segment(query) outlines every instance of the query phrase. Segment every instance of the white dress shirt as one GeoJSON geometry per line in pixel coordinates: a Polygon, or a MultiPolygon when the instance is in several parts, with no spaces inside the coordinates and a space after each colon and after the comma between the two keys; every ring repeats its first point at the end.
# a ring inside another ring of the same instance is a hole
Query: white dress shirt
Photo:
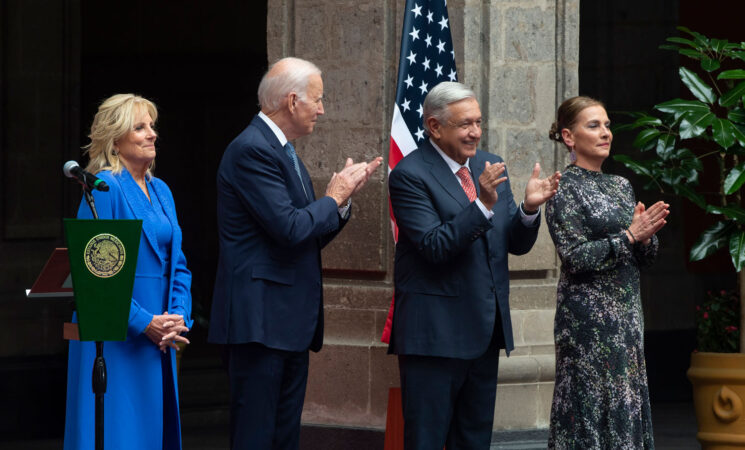
{"type": "MultiPolygon", "coordinates": [[[[258,113],[258,117],[262,119],[269,127],[275,135],[280,142],[281,146],[283,147],[287,144],[288,140],[282,130],[267,116],[261,111],[258,113]]],[[[347,202],[344,206],[338,208],[338,211],[341,217],[345,219],[347,218],[349,213],[349,209],[351,205],[351,198],[349,198],[347,202]]]]}
{"type": "MultiPolygon", "coordinates": [[[[451,158],[430,138],[430,142],[438,153],[444,160],[461,186],[462,186],[462,182],[456,174],[461,167],[465,167],[471,174],[470,165],[469,167],[470,158],[462,165],[451,158]]],[[[522,201],[519,207],[522,223],[527,226],[531,226],[539,215],[540,211],[540,207],[534,214],[527,214],[523,207],[522,201]]],[[[486,208],[486,207],[478,197],[475,201],[477,205],[487,219],[491,219],[494,214],[494,212],[486,208]]]]}

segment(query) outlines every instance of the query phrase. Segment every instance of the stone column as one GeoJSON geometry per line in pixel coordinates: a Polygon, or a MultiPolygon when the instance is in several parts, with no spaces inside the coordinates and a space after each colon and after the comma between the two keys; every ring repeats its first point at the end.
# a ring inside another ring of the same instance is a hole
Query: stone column
{"type": "MultiPolygon", "coordinates": [[[[534,163],[539,161],[545,173],[565,167],[564,152],[546,138],[558,103],[577,92],[579,2],[558,0],[451,0],[448,5],[460,80],[475,88],[488,126],[481,147],[506,158],[515,199],[520,199],[534,163]]],[[[267,34],[269,62],[284,56],[296,56],[312,60],[323,70],[326,116],[320,120],[313,135],[298,141],[297,148],[313,178],[317,192],[322,192],[332,172],[341,168],[344,158],[369,159],[380,154],[387,157],[392,104],[394,96],[404,2],[391,0],[280,0],[268,2],[267,34]]],[[[384,428],[388,387],[398,386],[397,361],[379,341],[392,293],[393,247],[389,225],[385,170],[377,172],[376,177],[356,198],[352,220],[341,235],[324,251],[326,339],[323,351],[311,356],[311,366],[303,420],[307,423],[384,428]]],[[[511,259],[511,300],[516,349],[509,358],[502,358],[494,429],[547,428],[554,375],[553,320],[558,259],[544,225],[537,243],[528,255],[511,259]]]]}
{"type": "MultiPolygon", "coordinates": [[[[323,192],[333,172],[342,169],[346,156],[358,161],[387,155],[392,105],[395,100],[395,86],[400,28],[401,2],[390,0],[282,0],[268,2],[267,35],[269,62],[285,56],[295,56],[314,61],[323,72],[325,116],[321,117],[312,135],[298,140],[296,147],[313,179],[316,193],[323,192]]],[[[309,380],[303,417],[304,423],[384,428],[388,388],[398,385],[397,359],[386,354],[387,346],[379,342],[392,294],[392,261],[393,247],[388,215],[386,171],[383,167],[360,193],[355,196],[351,220],[344,230],[323,252],[325,317],[325,342],[321,352],[311,355],[309,380]]]]}
{"type": "MultiPolygon", "coordinates": [[[[564,168],[566,152],[548,139],[548,132],[560,102],[578,92],[579,26],[579,0],[533,0],[516,2],[507,0],[463,0],[463,26],[453,26],[455,45],[462,39],[463,62],[458,61],[461,79],[476,91],[488,127],[481,148],[502,156],[507,163],[511,184],[516,201],[523,199],[525,186],[536,161],[541,164],[543,175],[564,168]]],[[[538,240],[529,254],[510,258],[511,282],[510,300],[516,350],[507,358],[503,356],[500,361],[500,374],[495,413],[495,429],[521,429],[544,428],[548,426],[555,368],[553,333],[558,260],[546,226],[542,224],[538,240]]],[[[450,1],[449,6],[453,8],[457,5],[450,1]]]]}

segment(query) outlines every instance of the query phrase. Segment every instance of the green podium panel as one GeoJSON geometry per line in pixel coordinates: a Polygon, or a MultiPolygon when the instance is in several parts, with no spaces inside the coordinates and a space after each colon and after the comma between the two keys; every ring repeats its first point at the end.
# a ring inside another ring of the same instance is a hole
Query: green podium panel
{"type": "Polygon", "coordinates": [[[142,220],[96,220],[64,219],[74,294],[78,318],[79,335],[81,341],[126,341],[127,327],[142,226],[142,220]]]}

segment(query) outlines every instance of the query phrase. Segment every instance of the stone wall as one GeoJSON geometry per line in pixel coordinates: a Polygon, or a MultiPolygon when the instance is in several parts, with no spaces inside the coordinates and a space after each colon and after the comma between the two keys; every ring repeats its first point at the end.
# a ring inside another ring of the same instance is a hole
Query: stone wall
{"type": "MultiPolygon", "coordinates": [[[[488,123],[486,139],[481,147],[503,156],[508,166],[513,193],[516,199],[522,199],[526,183],[536,162],[540,163],[543,175],[564,168],[566,152],[547,138],[548,131],[560,102],[578,92],[579,1],[494,1],[466,0],[464,7],[464,60],[462,78],[465,83],[475,88],[488,123]]],[[[554,377],[553,321],[555,306],[555,292],[558,262],[547,228],[542,225],[538,240],[529,254],[511,258],[511,304],[516,350],[510,357],[501,359],[495,418],[495,429],[547,428],[548,424],[554,377]]]]}
{"type": "MultiPolygon", "coordinates": [[[[577,91],[579,1],[541,0],[526,1],[450,0],[449,13],[460,80],[475,88],[488,126],[481,147],[506,158],[515,197],[520,200],[534,163],[539,161],[545,173],[564,167],[564,154],[545,137],[559,102],[577,91]]],[[[333,171],[341,168],[344,158],[365,159],[387,154],[404,5],[402,1],[384,0],[282,0],[268,3],[267,34],[269,62],[288,55],[311,59],[323,70],[326,115],[319,122],[313,135],[299,140],[297,146],[319,191],[323,189],[333,171]]],[[[392,241],[388,219],[385,171],[379,171],[369,185],[357,195],[351,223],[324,253],[326,317],[326,345],[320,353],[311,355],[311,370],[303,418],[304,422],[384,428],[389,387],[398,386],[397,361],[379,341],[392,293],[392,241]]],[[[545,225],[533,250],[528,255],[511,259],[511,299],[516,350],[509,358],[502,358],[494,429],[547,428],[554,375],[553,324],[557,260],[545,225]]]]}

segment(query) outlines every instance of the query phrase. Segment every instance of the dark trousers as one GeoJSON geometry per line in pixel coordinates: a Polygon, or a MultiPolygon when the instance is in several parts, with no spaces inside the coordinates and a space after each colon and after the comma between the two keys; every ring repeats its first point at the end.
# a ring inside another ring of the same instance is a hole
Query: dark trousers
{"type": "Polygon", "coordinates": [[[494,340],[481,357],[472,360],[416,355],[399,355],[399,364],[402,393],[402,404],[404,419],[404,446],[406,450],[442,450],[444,445],[448,450],[486,450],[490,449],[495,404],[500,346],[494,340]]]}
{"type": "Polygon", "coordinates": [[[292,352],[267,348],[259,343],[228,345],[228,369],[231,391],[231,448],[235,450],[295,450],[299,448],[300,423],[308,374],[308,351],[292,352]]]}

